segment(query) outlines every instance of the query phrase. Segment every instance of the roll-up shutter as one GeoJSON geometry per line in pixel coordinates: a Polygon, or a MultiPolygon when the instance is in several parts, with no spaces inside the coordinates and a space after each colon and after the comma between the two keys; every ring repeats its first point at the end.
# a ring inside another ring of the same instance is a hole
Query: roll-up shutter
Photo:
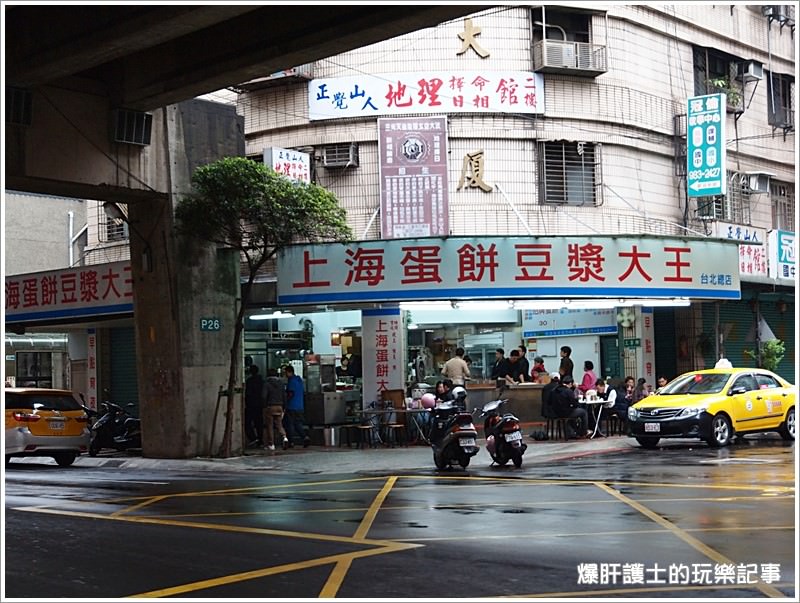
{"type": "Polygon", "coordinates": [[[664,375],[669,381],[677,375],[677,365],[676,360],[677,356],[675,314],[673,308],[654,308],[655,362],[656,377],[664,375]]]}
{"type": "Polygon", "coordinates": [[[134,402],[134,407],[130,410],[135,416],[139,416],[138,384],[137,379],[137,359],[135,343],[135,330],[131,327],[110,329],[111,357],[111,389],[112,401],[124,407],[130,402],[134,402]]]}

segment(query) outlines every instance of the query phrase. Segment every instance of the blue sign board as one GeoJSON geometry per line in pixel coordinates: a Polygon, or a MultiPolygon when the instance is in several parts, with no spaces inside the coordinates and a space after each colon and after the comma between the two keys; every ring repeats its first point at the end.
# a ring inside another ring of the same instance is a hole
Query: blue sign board
{"type": "Polygon", "coordinates": [[[725,195],[727,190],[725,125],[726,119],[726,94],[713,94],[688,98],[687,125],[687,188],[689,197],[725,195]]]}

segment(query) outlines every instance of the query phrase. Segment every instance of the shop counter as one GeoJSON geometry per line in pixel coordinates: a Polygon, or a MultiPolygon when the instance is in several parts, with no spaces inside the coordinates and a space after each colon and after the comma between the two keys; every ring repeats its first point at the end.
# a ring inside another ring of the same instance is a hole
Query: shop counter
{"type": "Polygon", "coordinates": [[[524,383],[508,386],[501,391],[499,395],[500,399],[508,399],[508,403],[502,409],[511,412],[517,416],[521,422],[534,422],[543,421],[542,412],[542,394],[543,384],[535,383],[524,383]]]}

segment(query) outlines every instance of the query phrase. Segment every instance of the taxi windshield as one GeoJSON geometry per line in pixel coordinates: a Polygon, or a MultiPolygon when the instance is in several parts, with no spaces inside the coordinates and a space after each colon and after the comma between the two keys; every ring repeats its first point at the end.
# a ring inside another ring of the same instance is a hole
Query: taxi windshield
{"type": "Polygon", "coordinates": [[[660,395],[710,394],[715,394],[722,391],[730,378],[730,375],[726,373],[696,373],[681,376],[664,386],[659,392],[660,395]]]}

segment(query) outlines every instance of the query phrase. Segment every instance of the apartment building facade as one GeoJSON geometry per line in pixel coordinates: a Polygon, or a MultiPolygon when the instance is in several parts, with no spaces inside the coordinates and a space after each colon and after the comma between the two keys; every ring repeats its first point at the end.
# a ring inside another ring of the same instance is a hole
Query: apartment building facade
{"type": "MultiPolygon", "coordinates": [[[[655,370],[670,375],[713,364],[722,354],[737,363],[746,363],[744,352],[770,333],[787,343],[781,373],[794,380],[794,256],[796,161],[794,132],[796,43],[793,6],[693,5],[576,5],[502,6],[239,85],[237,108],[244,117],[247,155],[261,161],[267,148],[307,153],[301,172],[338,195],[358,241],[375,241],[407,236],[479,237],[488,236],[563,236],[688,237],[740,241],[741,300],[693,302],[686,308],[655,308],[655,370]],[[441,118],[444,124],[439,169],[432,162],[417,197],[426,198],[428,187],[436,189],[430,206],[422,203],[406,228],[389,228],[385,220],[395,206],[414,199],[415,190],[389,190],[386,144],[409,145],[406,156],[413,159],[419,142],[406,134],[441,126],[424,125],[441,118]],[[724,140],[718,170],[722,194],[698,195],[687,150],[689,99],[724,92],[726,101],[719,133],[724,140]],[[384,137],[380,125],[393,118],[404,137],[384,137]],[[441,219],[430,219],[432,208],[441,219]]],[[[622,373],[642,374],[645,355],[622,352],[622,341],[637,334],[621,325],[617,331],[622,373]]]]}

